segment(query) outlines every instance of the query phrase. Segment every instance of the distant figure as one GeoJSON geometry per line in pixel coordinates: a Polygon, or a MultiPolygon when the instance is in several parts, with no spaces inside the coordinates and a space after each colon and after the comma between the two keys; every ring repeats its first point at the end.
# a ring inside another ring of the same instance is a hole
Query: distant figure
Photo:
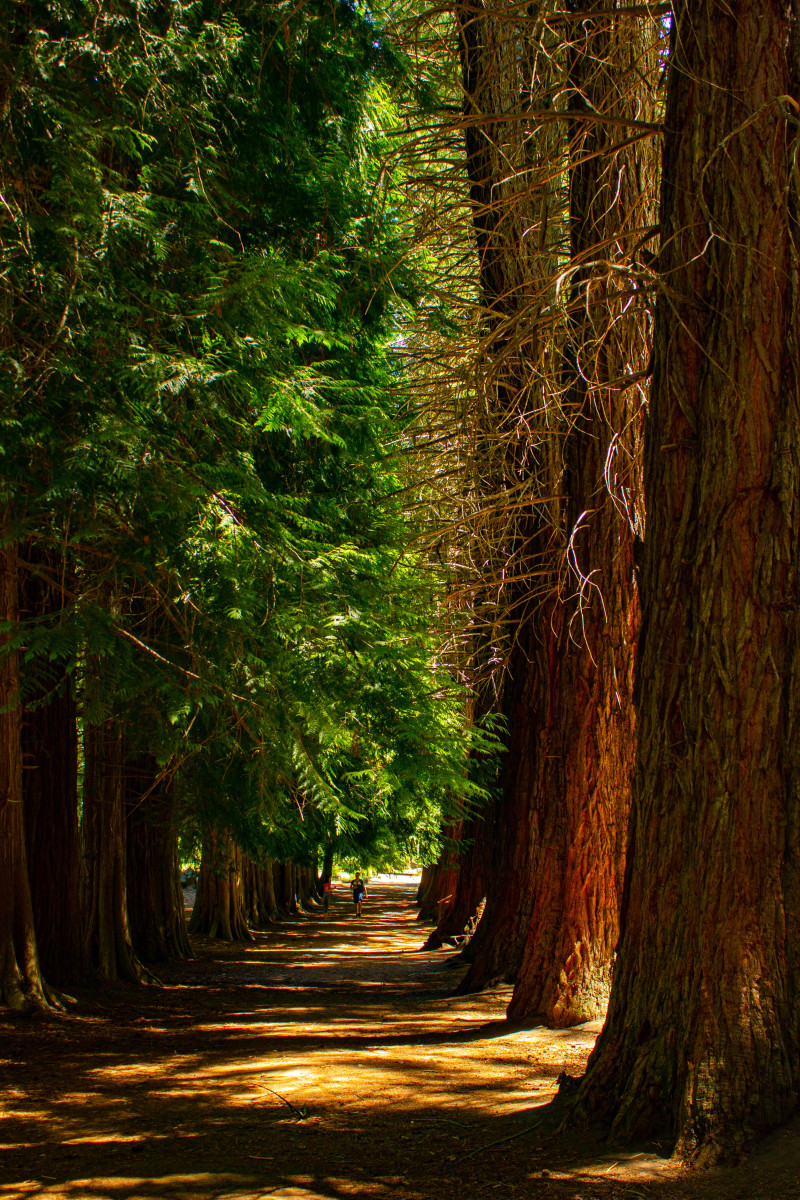
{"type": "Polygon", "coordinates": [[[322,886],[324,912],[327,913],[329,909],[329,906],[332,893],[332,883],[330,879],[325,879],[322,886]]]}
{"type": "Polygon", "coordinates": [[[358,873],[351,886],[355,908],[355,914],[360,917],[362,910],[362,902],[366,895],[366,888],[364,882],[358,873]]]}

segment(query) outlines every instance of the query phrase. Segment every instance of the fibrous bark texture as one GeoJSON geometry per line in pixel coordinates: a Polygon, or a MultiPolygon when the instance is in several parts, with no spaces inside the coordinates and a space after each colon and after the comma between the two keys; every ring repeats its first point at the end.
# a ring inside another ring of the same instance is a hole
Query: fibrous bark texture
{"type": "Polygon", "coordinates": [[[136,983],[153,982],[153,977],[142,964],[133,946],[128,917],[125,809],[125,757],[122,733],[115,719],[110,718],[101,723],[89,726],[84,731],[85,766],[81,833],[83,860],[85,946],[89,965],[101,979],[109,981],[124,980],[136,983]]]}
{"type": "Polygon", "coordinates": [[[796,20],[779,0],[679,0],[674,9],[664,155],[660,271],[665,289],[657,309],[654,376],[645,447],[647,529],[641,577],[643,627],[637,663],[639,739],[621,935],[608,1018],[577,1099],[582,1112],[610,1123],[616,1136],[673,1135],[681,1149],[705,1161],[740,1152],[755,1132],[776,1125],[796,1110],[800,1085],[800,858],[798,807],[798,564],[800,437],[797,373],[798,325],[795,183],[796,20]]]}
{"type": "MultiPolygon", "coordinates": [[[[22,781],[21,718],[17,654],[9,649],[10,634],[0,632],[0,1006],[20,1010],[30,1006],[46,1007],[55,1000],[42,978],[38,958],[27,866],[23,819],[22,781]]],[[[19,615],[18,575],[16,546],[0,549],[0,618],[14,627],[19,615]]]]}
{"type": "Polygon", "coordinates": [[[242,852],[228,835],[220,831],[211,831],[203,843],[200,872],[198,880],[196,900],[189,926],[190,933],[226,941],[253,941],[248,926],[242,875],[242,852]]]}
{"type": "Polygon", "coordinates": [[[504,620],[511,646],[501,693],[508,743],[498,812],[493,879],[482,920],[467,953],[473,962],[458,990],[472,991],[499,979],[518,980],[509,1016],[538,1016],[552,1025],[570,1024],[600,1014],[607,1000],[621,889],[624,840],[633,765],[633,716],[629,702],[638,617],[633,571],[633,537],[643,532],[636,447],[650,345],[647,309],[637,286],[636,249],[653,234],[654,122],[658,26],[618,15],[614,0],[605,0],[557,39],[547,27],[548,3],[540,7],[541,24],[517,22],[510,7],[498,1],[481,16],[466,8],[462,20],[468,166],[483,288],[501,370],[493,369],[495,442],[507,441],[502,475],[507,502],[504,620]],[[553,249],[561,238],[571,246],[569,270],[553,249]],[[543,122],[542,116],[565,104],[570,119],[543,122]],[[569,305],[559,304],[564,279],[569,279],[569,305]],[[559,194],[560,177],[569,178],[569,195],[559,194]],[[509,70],[521,78],[509,92],[509,70]]]}
{"type": "MultiPolygon", "coordinates": [[[[82,981],[87,972],[80,904],[80,846],[78,804],[78,743],[77,712],[72,680],[63,663],[34,661],[27,682],[22,727],[23,773],[23,799],[27,862],[39,958],[44,976],[55,985],[82,981]]],[[[41,620],[61,607],[61,593],[51,582],[53,566],[40,555],[29,553],[21,594],[23,617],[41,620]]]]}
{"type": "Polygon", "coordinates": [[[545,606],[537,624],[541,643],[554,645],[547,662],[547,738],[540,736],[532,784],[530,841],[535,895],[524,953],[508,1014],[512,1018],[538,1017],[551,1026],[567,1026],[602,1015],[608,1003],[624,872],[624,851],[634,767],[635,717],[632,701],[634,655],[639,624],[639,602],[634,578],[633,539],[644,535],[640,473],[643,384],[651,352],[649,305],[637,286],[644,274],[634,252],[655,221],[658,144],[652,136],[631,143],[619,135],[625,121],[653,121],[659,73],[659,30],[652,20],[619,16],[617,0],[606,0],[572,30],[568,56],[571,91],[569,218],[572,273],[569,338],[565,347],[565,396],[573,419],[563,447],[563,519],[574,593],[545,606]]]}
{"type": "Polygon", "coordinates": [[[192,950],[187,931],[179,869],[177,831],[174,796],[169,785],[160,780],[157,763],[149,756],[141,754],[128,763],[126,774],[126,804],[127,892],[130,927],[134,948],[146,963],[192,958],[192,950]]]}
{"type": "Polygon", "coordinates": [[[561,136],[555,124],[539,125],[534,114],[552,102],[555,62],[540,39],[541,27],[501,0],[482,9],[466,4],[455,9],[462,69],[464,144],[483,310],[483,322],[473,456],[477,512],[473,518],[486,581],[475,605],[476,639],[491,651],[488,658],[505,663],[505,675],[498,693],[507,724],[507,745],[495,831],[494,880],[469,955],[473,960],[459,990],[473,991],[499,978],[515,978],[528,928],[532,898],[529,846],[530,784],[534,765],[536,705],[541,703],[541,648],[531,638],[530,619],[540,603],[539,589],[554,542],[554,513],[541,485],[551,480],[552,441],[543,437],[547,400],[542,391],[543,340],[532,316],[551,300],[551,273],[557,260],[553,246],[559,235],[558,170],[553,171],[553,152],[561,136]]]}

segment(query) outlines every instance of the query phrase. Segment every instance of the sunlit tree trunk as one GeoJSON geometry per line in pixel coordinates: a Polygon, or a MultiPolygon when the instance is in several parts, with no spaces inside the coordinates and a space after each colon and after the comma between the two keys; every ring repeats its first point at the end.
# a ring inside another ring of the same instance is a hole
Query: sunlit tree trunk
{"type": "MultiPolygon", "coordinates": [[[[508,1016],[539,1019],[563,1027],[602,1015],[609,999],[612,960],[618,937],[626,835],[634,768],[635,717],[632,699],[634,656],[639,624],[639,602],[634,577],[634,538],[644,534],[640,472],[644,383],[651,352],[649,303],[636,288],[644,273],[634,251],[654,228],[658,142],[644,132],[632,146],[623,135],[624,121],[653,122],[659,73],[659,26],[652,20],[619,16],[617,0],[595,4],[595,17],[574,26],[568,53],[570,92],[570,220],[572,279],[569,337],[565,350],[565,393],[573,421],[563,448],[564,523],[575,599],[556,599],[559,613],[546,606],[538,623],[541,641],[554,647],[547,665],[548,737],[540,742],[533,781],[531,845],[534,900],[525,948],[508,1016]]],[[[581,0],[571,0],[567,7],[582,9],[581,0]]]]}
{"type": "Polygon", "coordinates": [[[428,922],[435,919],[439,894],[439,863],[434,863],[423,866],[420,883],[417,891],[416,902],[419,908],[417,920],[428,922]]]}
{"type": "Polygon", "coordinates": [[[660,270],[665,290],[657,309],[654,380],[645,449],[645,487],[648,521],[642,568],[643,629],[637,663],[639,738],[621,935],[608,1018],[578,1097],[583,1113],[611,1124],[614,1135],[636,1138],[666,1133],[703,1162],[743,1150],[754,1132],[772,1127],[797,1110],[800,1087],[800,728],[800,653],[797,568],[800,539],[800,428],[796,227],[796,27],[787,5],[776,0],[679,0],[675,8],[666,118],[660,270]]]}

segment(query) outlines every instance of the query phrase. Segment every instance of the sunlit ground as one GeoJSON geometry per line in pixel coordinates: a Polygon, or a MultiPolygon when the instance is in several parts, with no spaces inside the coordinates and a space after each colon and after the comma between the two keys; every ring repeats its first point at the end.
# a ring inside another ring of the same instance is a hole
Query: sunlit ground
{"type": "Polygon", "coordinates": [[[458,999],[449,994],[461,975],[445,951],[415,953],[427,933],[415,920],[412,883],[375,885],[359,921],[341,892],[329,916],[304,916],[284,924],[247,946],[200,946],[197,961],[161,968],[162,989],[120,988],[81,995],[77,1014],[50,1022],[5,1020],[0,1026],[2,1095],[0,1196],[124,1200],[236,1198],[453,1197],[459,1200],[502,1195],[591,1200],[633,1196],[800,1197],[791,1130],[759,1174],[687,1178],[650,1146],[616,1151],[594,1136],[557,1131],[562,1117],[550,1106],[559,1073],[582,1074],[599,1025],[564,1031],[510,1027],[503,1020],[509,989],[458,999]]]}

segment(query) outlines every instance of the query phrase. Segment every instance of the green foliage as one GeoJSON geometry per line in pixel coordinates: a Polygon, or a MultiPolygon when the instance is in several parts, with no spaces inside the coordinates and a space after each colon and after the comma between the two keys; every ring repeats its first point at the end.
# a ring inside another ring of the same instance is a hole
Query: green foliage
{"type": "Polygon", "coordinates": [[[402,486],[393,450],[403,429],[402,376],[391,345],[418,292],[402,204],[385,171],[394,93],[404,86],[404,63],[384,38],[373,13],[338,0],[292,5],[121,2],[99,7],[76,0],[4,4],[0,51],[0,109],[4,334],[0,343],[4,540],[61,591],[56,611],[31,616],[11,643],[22,648],[27,696],[35,695],[38,662],[59,659],[77,676],[85,721],[114,716],[123,724],[131,753],[147,749],[175,779],[190,829],[225,823],[249,851],[303,857],[330,843],[395,861],[415,838],[430,839],[448,805],[477,802],[482,793],[465,771],[471,738],[462,726],[463,699],[436,663],[431,632],[437,585],[414,556],[396,497],[402,486]]]}

